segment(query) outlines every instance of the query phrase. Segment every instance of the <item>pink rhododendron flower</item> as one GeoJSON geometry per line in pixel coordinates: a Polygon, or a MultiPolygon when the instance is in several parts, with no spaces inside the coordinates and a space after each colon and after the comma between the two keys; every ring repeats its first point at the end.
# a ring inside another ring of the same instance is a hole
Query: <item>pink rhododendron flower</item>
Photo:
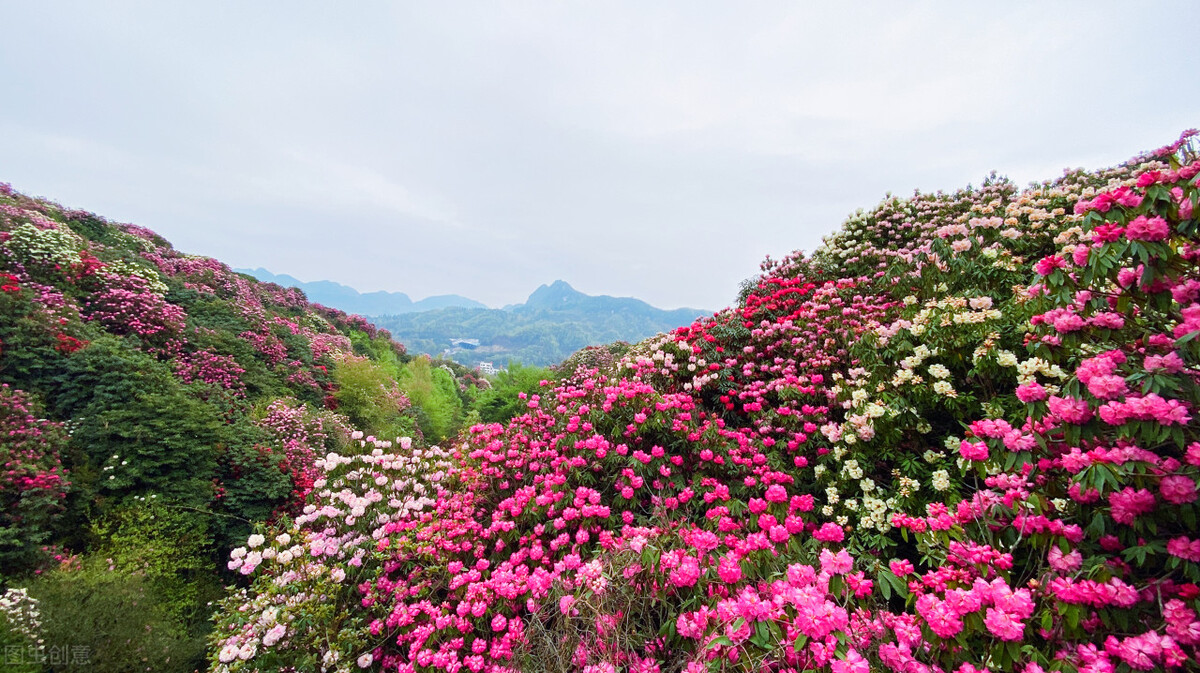
{"type": "Polygon", "coordinates": [[[987,609],[984,622],[989,632],[999,639],[1007,641],[1014,641],[1023,639],[1024,624],[1014,616],[1001,609],[993,607],[987,609]]]}
{"type": "Polygon", "coordinates": [[[695,585],[701,574],[701,570],[698,561],[693,557],[689,555],[682,558],[678,566],[669,572],[669,579],[672,584],[678,587],[689,587],[695,585]]]}
{"type": "Polygon", "coordinates": [[[1190,539],[1186,535],[1171,539],[1167,544],[1167,552],[1172,555],[1185,560],[1193,562],[1200,562],[1200,539],[1190,539]]]}
{"type": "Polygon", "coordinates": [[[1136,218],[1126,226],[1126,236],[1129,240],[1158,241],[1166,239],[1170,233],[1170,228],[1167,222],[1161,217],[1148,218],[1143,215],[1136,218]]]}
{"type": "Polygon", "coordinates": [[[1051,414],[1066,423],[1080,425],[1087,422],[1093,415],[1086,401],[1073,398],[1065,398],[1054,395],[1048,399],[1048,406],[1051,414]]]}
{"type": "Polygon", "coordinates": [[[722,582],[729,584],[735,584],[742,578],[742,572],[739,561],[731,552],[721,557],[717,567],[718,576],[722,582]]]}
{"type": "Polygon", "coordinates": [[[1179,505],[1187,504],[1196,500],[1197,496],[1195,483],[1191,478],[1180,475],[1171,475],[1163,478],[1160,482],[1160,493],[1164,500],[1179,505]]]}
{"type": "Polygon", "coordinates": [[[844,532],[841,526],[832,522],[827,522],[821,526],[818,530],[813,533],[813,537],[821,541],[828,542],[840,542],[844,540],[844,532]]]}
{"type": "Polygon", "coordinates": [[[565,595],[560,598],[559,603],[559,609],[561,614],[565,615],[569,615],[573,613],[573,606],[576,600],[575,596],[569,595],[565,595]]]}
{"type": "Polygon", "coordinates": [[[1093,377],[1086,383],[1089,392],[1096,397],[1102,399],[1111,399],[1122,395],[1126,390],[1126,385],[1123,377],[1115,375],[1102,375],[1093,377]]]}
{"type": "Polygon", "coordinates": [[[1174,351],[1164,356],[1148,355],[1144,361],[1144,367],[1147,372],[1156,373],[1174,374],[1180,372],[1184,367],[1184,362],[1174,351]]]}
{"type": "Polygon", "coordinates": [[[1154,495],[1146,489],[1134,489],[1129,486],[1120,491],[1110,494],[1109,499],[1111,507],[1111,515],[1114,520],[1120,523],[1131,525],[1137,517],[1153,510],[1155,505],[1154,495]]]}
{"type": "Polygon", "coordinates": [[[1016,394],[1019,400],[1025,403],[1030,403],[1043,400],[1047,398],[1048,394],[1045,388],[1035,381],[1030,381],[1017,387],[1016,394]]]}
{"type": "Polygon", "coordinates": [[[963,440],[960,445],[959,452],[962,457],[968,460],[980,461],[987,460],[989,453],[988,447],[986,443],[981,441],[977,442],[971,442],[967,440],[963,440]]]}
{"type": "Polygon", "coordinates": [[[1049,565],[1054,569],[1066,573],[1071,573],[1079,569],[1082,565],[1082,556],[1078,550],[1074,549],[1067,553],[1063,553],[1058,545],[1052,545],[1048,555],[1048,559],[1049,565]]]}
{"type": "Polygon", "coordinates": [[[1047,276],[1056,269],[1067,267],[1067,261],[1058,255],[1052,255],[1044,258],[1037,262],[1034,268],[1035,273],[1041,276],[1047,276]]]}
{"type": "Polygon", "coordinates": [[[835,553],[827,549],[823,549],[820,553],[820,559],[822,571],[834,575],[844,574],[850,572],[853,566],[853,559],[847,551],[841,550],[835,553]]]}
{"type": "Polygon", "coordinates": [[[932,594],[923,594],[917,600],[916,609],[929,627],[936,635],[942,638],[952,638],[962,631],[963,625],[960,616],[951,609],[945,601],[940,600],[932,594]]]}
{"type": "Polygon", "coordinates": [[[834,661],[830,664],[832,673],[870,673],[870,668],[868,662],[855,649],[851,648],[847,652],[843,659],[834,661]]]}

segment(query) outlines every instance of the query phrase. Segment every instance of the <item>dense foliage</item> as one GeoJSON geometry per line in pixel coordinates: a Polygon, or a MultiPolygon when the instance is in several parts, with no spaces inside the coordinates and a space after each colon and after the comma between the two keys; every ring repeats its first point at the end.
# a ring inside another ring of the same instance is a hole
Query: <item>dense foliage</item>
{"type": "Polygon", "coordinates": [[[485,423],[503,423],[527,410],[529,397],[539,392],[557,377],[552,370],[533,366],[526,366],[514,361],[490,379],[490,387],[478,395],[475,404],[480,420],[485,423]]]}
{"type": "Polygon", "coordinates": [[[40,605],[42,645],[32,642],[17,618],[0,620],[4,645],[27,643],[37,658],[67,642],[90,653],[91,665],[107,670],[191,670],[200,665],[213,602],[238,575],[225,570],[223,559],[258,524],[299,512],[320,471],[316,461],[331,451],[352,452],[351,427],[382,437],[409,435],[439,440],[455,433],[480,382],[457,365],[411,358],[399,344],[362,318],[309,303],[301,292],[253,280],[212,259],[182,254],[153,232],[19,194],[0,183],[0,507],[0,589],[28,589],[14,605],[40,605]],[[149,633],[136,648],[124,642],[149,633]]]}
{"type": "Polygon", "coordinates": [[[1026,671],[1197,670],[1200,644],[1200,540],[1196,526],[1200,441],[1193,418],[1200,397],[1200,186],[1200,165],[1188,135],[1180,142],[1103,172],[1076,171],[1024,190],[994,177],[975,189],[890,199],[853,217],[815,253],[767,262],[738,305],[666,336],[645,341],[603,368],[572,367],[563,379],[528,397],[525,411],[505,424],[478,424],[448,453],[368,441],[369,455],[329,454],[301,515],[263,529],[232,554],[229,566],[254,579],[245,593],[227,600],[210,652],[216,670],[630,670],[1026,671]]]}

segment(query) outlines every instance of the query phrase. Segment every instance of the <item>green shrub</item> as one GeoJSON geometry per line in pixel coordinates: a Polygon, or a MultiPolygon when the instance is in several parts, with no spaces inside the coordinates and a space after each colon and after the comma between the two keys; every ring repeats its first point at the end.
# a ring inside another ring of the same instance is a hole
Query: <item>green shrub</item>
{"type": "Polygon", "coordinates": [[[332,374],[338,389],[334,396],[337,402],[339,411],[348,417],[352,426],[377,437],[390,439],[411,433],[413,420],[406,411],[410,406],[411,394],[406,396],[394,378],[378,363],[365,357],[346,355],[338,359],[332,374]]]}
{"type": "Polygon", "coordinates": [[[453,376],[447,370],[434,366],[428,357],[417,357],[408,363],[401,372],[399,379],[400,387],[413,403],[424,412],[425,422],[421,424],[421,431],[432,443],[442,442],[456,432],[462,420],[462,405],[453,376]]]}
{"type": "Polygon", "coordinates": [[[519,398],[521,393],[528,395],[536,394],[542,389],[541,380],[555,380],[555,374],[549,369],[524,365],[514,361],[509,363],[508,368],[495,375],[491,380],[492,387],[481,392],[477,398],[476,405],[481,421],[502,423],[528,410],[527,400],[519,398]]]}
{"type": "Polygon", "coordinates": [[[205,633],[208,629],[208,603],[224,594],[211,555],[211,534],[206,519],[172,507],[152,496],[146,500],[123,507],[93,523],[90,530],[99,543],[94,549],[92,556],[109,560],[118,573],[141,576],[154,592],[161,597],[164,610],[192,632],[205,633]]]}
{"type": "MultiPolygon", "coordinates": [[[[193,671],[203,665],[203,638],[189,635],[161,597],[153,589],[153,582],[141,572],[124,572],[102,558],[90,557],[72,567],[59,568],[36,579],[29,585],[29,593],[38,600],[42,619],[42,634],[46,648],[61,648],[86,654],[90,661],[86,670],[101,673],[193,671]]],[[[68,665],[61,670],[72,670],[68,665]]],[[[47,670],[60,670],[58,666],[47,670]]]]}

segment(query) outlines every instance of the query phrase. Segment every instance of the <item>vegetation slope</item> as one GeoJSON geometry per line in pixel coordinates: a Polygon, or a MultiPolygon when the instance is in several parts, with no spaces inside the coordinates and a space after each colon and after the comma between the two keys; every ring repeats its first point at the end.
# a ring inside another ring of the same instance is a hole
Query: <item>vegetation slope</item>
{"type": "Polygon", "coordinates": [[[203,664],[204,639],[210,628],[210,605],[238,575],[224,568],[229,551],[257,525],[298,513],[318,474],[313,461],[331,451],[352,452],[352,428],[380,438],[416,437],[419,445],[455,434],[478,383],[457,365],[410,357],[391,337],[362,318],[308,303],[301,292],[253,280],[212,259],[182,254],[153,232],[20,194],[0,183],[0,507],[0,588],[9,590],[0,601],[0,644],[16,648],[5,664],[39,667],[50,649],[86,659],[98,670],[190,670],[203,664]],[[35,648],[22,632],[43,643],[35,648]]]}
{"type": "Polygon", "coordinates": [[[815,253],[768,262],[737,305],[666,336],[640,343],[621,359],[545,385],[508,424],[480,424],[444,450],[368,446],[365,455],[327,455],[303,513],[250,537],[228,563],[254,581],[226,603],[210,651],[215,670],[580,671],[1037,671],[1197,670],[1200,542],[1195,533],[1200,446],[1193,415],[1200,400],[1200,290],[1197,155],[1186,139],[1108,170],[1080,171],[1023,190],[998,177],[957,192],[894,197],[855,215],[815,253]]]}

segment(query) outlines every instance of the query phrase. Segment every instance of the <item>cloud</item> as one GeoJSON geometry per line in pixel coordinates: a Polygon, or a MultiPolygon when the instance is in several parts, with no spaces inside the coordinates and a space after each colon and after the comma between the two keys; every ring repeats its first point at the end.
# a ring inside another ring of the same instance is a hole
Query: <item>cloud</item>
{"type": "Polygon", "coordinates": [[[715,308],[728,302],[764,256],[814,248],[850,211],[876,203],[886,193],[957,188],[996,169],[1022,182],[1057,176],[1065,166],[1103,166],[1167,142],[1195,121],[1200,92],[1189,86],[1200,49],[1187,31],[1200,15],[1195,2],[1163,2],[1148,10],[1115,2],[1025,3],[996,7],[944,2],[821,4],[785,2],[543,3],[259,3],[130,3],[20,4],[6,10],[7,37],[0,45],[0,67],[8,94],[0,102],[0,178],[21,189],[155,228],[183,249],[309,279],[330,278],[365,290],[401,290],[415,297],[453,292],[498,305],[522,300],[537,285],[562,277],[586,292],[635,295],[659,305],[715,308]]]}

